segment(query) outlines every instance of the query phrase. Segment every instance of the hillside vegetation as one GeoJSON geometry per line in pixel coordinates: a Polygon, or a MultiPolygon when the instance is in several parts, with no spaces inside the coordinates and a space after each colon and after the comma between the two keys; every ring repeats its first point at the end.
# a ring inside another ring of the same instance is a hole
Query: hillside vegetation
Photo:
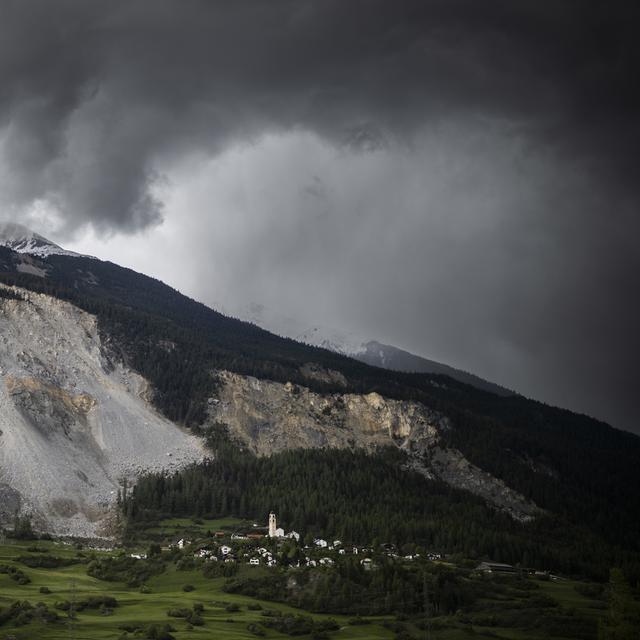
{"type": "Polygon", "coordinates": [[[635,489],[640,482],[640,439],[592,419],[517,396],[500,397],[438,375],[398,373],[375,368],[338,355],[278,337],[249,324],[221,315],[158,281],[110,263],[82,257],[56,256],[34,261],[47,277],[16,272],[16,254],[7,249],[0,249],[0,281],[63,298],[97,316],[104,346],[113,359],[122,359],[151,382],[155,390],[154,403],[169,418],[199,431],[206,414],[207,398],[215,393],[214,371],[222,369],[276,381],[303,384],[317,392],[377,392],[387,397],[418,401],[448,417],[453,427],[444,436],[446,444],[462,450],[467,459],[499,478],[552,515],[559,537],[564,526],[568,545],[574,544],[573,531],[580,530],[607,550],[607,562],[600,563],[598,552],[591,554],[591,544],[584,547],[586,555],[593,555],[601,576],[607,564],[625,564],[630,576],[639,576],[635,558],[640,546],[640,495],[635,489]],[[343,373],[347,385],[304,376],[304,365],[309,362],[343,373]]]}

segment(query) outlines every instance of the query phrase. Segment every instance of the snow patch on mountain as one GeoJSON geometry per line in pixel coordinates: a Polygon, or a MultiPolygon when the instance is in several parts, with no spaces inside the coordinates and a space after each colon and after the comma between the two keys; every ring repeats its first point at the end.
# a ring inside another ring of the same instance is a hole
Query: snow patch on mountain
{"type": "Polygon", "coordinates": [[[77,257],[93,257],[83,255],[63,248],[53,242],[29,229],[23,225],[16,223],[0,223],[0,246],[4,246],[22,254],[34,255],[40,257],[47,257],[51,255],[61,255],[77,257]]]}

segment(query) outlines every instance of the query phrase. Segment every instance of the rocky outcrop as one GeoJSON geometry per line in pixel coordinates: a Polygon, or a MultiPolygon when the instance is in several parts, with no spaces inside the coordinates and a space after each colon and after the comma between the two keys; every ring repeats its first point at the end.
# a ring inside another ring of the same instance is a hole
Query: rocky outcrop
{"type": "MultiPolygon", "coordinates": [[[[509,513],[518,520],[532,519],[540,509],[502,482],[467,461],[460,451],[443,447],[441,434],[452,426],[447,418],[420,403],[388,399],[376,393],[363,395],[343,393],[319,394],[299,385],[261,380],[225,371],[219,371],[217,396],[209,399],[209,422],[225,424],[231,436],[257,455],[269,455],[286,449],[305,448],[362,448],[370,450],[383,446],[397,446],[407,452],[410,467],[431,478],[437,478],[457,488],[467,490],[481,497],[494,506],[509,513]]],[[[315,375],[330,376],[320,371],[316,364],[315,375]]]]}
{"type": "Polygon", "coordinates": [[[209,400],[209,420],[226,424],[234,437],[258,455],[268,455],[285,449],[326,447],[330,448],[361,447],[369,450],[394,443],[405,447],[410,442],[422,442],[426,446],[437,441],[438,429],[444,427],[446,420],[420,404],[387,399],[376,393],[364,395],[350,394],[321,395],[301,386],[290,383],[282,384],[224,371],[218,373],[218,396],[209,400]]]}
{"type": "Polygon", "coordinates": [[[121,364],[108,362],[104,356],[95,317],[57,299],[21,290],[24,300],[0,299],[0,505],[0,521],[11,517],[17,508],[32,514],[36,525],[61,534],[92,536],[100,534],[114,504],[120,482],[126,477],[131,485],[140,473],[147,471],[173,470],[203,457],[204,452],[199,440],[159,415],[149,403],[148,382],[121,364]]]}

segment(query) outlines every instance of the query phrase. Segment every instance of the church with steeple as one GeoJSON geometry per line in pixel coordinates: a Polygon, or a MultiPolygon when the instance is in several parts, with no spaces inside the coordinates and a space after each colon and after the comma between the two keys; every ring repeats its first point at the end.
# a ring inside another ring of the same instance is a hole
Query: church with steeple
{"type": "Polygon", "coordinates": [[[284,530],[282,528],[278,528],[277,525],[276,515],[272,510],[269,514],[268,529],[268,537],[273,538],[281,538],[285,536],[284,530]]]}

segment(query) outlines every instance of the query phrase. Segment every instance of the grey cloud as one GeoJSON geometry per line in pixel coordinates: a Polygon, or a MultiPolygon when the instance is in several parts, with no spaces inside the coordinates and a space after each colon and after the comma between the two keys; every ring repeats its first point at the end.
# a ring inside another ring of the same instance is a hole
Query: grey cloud
{"type": "Polygon", "coordinates": [[[605,148],[602,168],[619,176],[622,160],[636,160],[637,125],[632,103],[638,103],[632,75],[637,59],[631,22],[638,12],[626,2],[617,6],[583,2],[533,3],[451,1],[411,2],[316,2],[284,1],[204,2],[197,0],[91,1],[3,0],[0,113],[12,136],[3,153],[22,176],[4,187],[20,205],[37,198],[50,197],[73,224],[88,222],[100,228],[135,229],[158,221],[162,208],[148,194],[162,158],[198,146],[215,152],[233,140],[298,126],[313,130],[338,142],[350,131],[349,145],[379,145],[385,130],[410,140],[416,128],[433,119],[449,118],[460,112],[507,118],[557,143],[567,141],[586,155],[605,148]],[[624,123],[628,128],[616,146],[607,142],[624,123]]]}
{"type": "Polygon", "coordinates": [[[317,1],[89,0],[0,0],[0,201],[8,211],[25,211],[42,200],[59,210],[62,238],[85,226],[101,234],[151,232],[164,217],[174,230],[180,264],[165,267],[192,293],[208,301],[253,299],[352,328],[468,369],[547,400],[592,413],[636,430],[640,411],[634,385],[640,311],[636,293],[640,271],[637,169],[640,164],[639,7],[633,2],[424,0],[317,1]],[[230,164],[229,152],[245,145],[263,165],[246,168],[246,180],[212,167],[223,186],[183,194],[190,179],[180,170],[187,157],[230,164]],[[197,277],[206,263],[212,277],[197,277]]]}

